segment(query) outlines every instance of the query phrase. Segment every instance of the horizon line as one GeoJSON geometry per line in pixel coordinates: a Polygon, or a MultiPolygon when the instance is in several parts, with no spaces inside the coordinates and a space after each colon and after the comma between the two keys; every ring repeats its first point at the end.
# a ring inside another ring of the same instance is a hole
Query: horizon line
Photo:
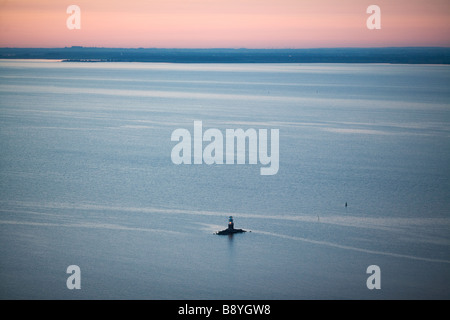
{"type": "Polygon", "coordinates": [[[190,63],[298,63],[397,63],[422,64],[450,64],[450,47],[368,47],[300,48],[147,48],[141,47],[135,48],[66,46],[53,48],[16,48],[12,47],[0,48],[0,58],[5,59],[61,59],[65,61],[112,62],[167,62],[190,63]]]}

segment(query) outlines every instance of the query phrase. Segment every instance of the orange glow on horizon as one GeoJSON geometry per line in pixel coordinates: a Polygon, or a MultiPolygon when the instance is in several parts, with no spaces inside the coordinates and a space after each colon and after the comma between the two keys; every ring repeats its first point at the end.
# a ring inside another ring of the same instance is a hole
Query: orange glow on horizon
{"type": "Polygon", "coordinates": [[[149,47],[172,48],[301,48],[324,47],[370,47],[393,46],[450,46],[450,0],[380,0],[376,1],[356,0],[230,0],[226,1],[212,0],[132,0],[128,1],[82,0],[13,0],[0,3],[0,47],[60,47],[77,45],[91,47],[149,47]],[[371,3],[381,7],[381,30],[368,30],[366,26],[367,15],[366,10],[371,3]],[[66,10],[71,3],[81,7],[81,30],[69,30],[66,26],[67,15],[66,10]]]}

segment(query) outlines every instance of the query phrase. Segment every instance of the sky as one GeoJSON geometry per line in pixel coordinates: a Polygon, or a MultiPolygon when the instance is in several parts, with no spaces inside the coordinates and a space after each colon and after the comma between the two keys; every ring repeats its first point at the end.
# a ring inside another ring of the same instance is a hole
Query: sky
{"type": "Polygon", "coordinates": [[[0,0],[0,47],[62,47],[69,46],[147,48],[300,48],[355,47],[418,46],[450,46],[450,0],[126,0],[0,0]],[[368,30],[366,22],[370,15],[366,11],[370,5],[378,5],[380,9],[381,29],[368,30]],[[68,29],[66,22],[71,15],[66,12],[69,5],[77,5],[80,9],[80,29],[68,29]]]}

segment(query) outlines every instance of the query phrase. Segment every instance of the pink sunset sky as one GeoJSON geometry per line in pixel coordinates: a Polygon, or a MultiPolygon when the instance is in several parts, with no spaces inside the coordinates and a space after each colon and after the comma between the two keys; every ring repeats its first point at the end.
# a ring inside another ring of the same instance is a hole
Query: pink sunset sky
{"type": "Polygon", "coordinates": [[[52,0],[0,0],[0,47],[60,47],[69,46],[149,48],[284,48],[417,46],[450,46],[450,0],[243,0],[52,0]],[[69,30],[65,24],[69,16],[66,12],[67,7],[72,4],[81,7],[81,30],[69,30]],[[369,30],[366,26],[366,20],[371,15],[366,13],[367,6],[375,4],[381,8],[381,30],[369,30]]]}

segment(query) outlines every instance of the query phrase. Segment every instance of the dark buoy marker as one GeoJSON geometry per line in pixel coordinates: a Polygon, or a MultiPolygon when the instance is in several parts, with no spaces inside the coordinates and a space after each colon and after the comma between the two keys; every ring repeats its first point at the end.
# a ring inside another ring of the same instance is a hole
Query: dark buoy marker
{"type": "Polygon", "coordinates": [[[228,220],[228,228],[224,230],[220,231],[215,234],[220,235],[228,235],[238,233],[242,233],[246,232],[245,230],[241,229],[235,229],[234,227],[234,223],[233,218],[231,215],[228,220]]]}

